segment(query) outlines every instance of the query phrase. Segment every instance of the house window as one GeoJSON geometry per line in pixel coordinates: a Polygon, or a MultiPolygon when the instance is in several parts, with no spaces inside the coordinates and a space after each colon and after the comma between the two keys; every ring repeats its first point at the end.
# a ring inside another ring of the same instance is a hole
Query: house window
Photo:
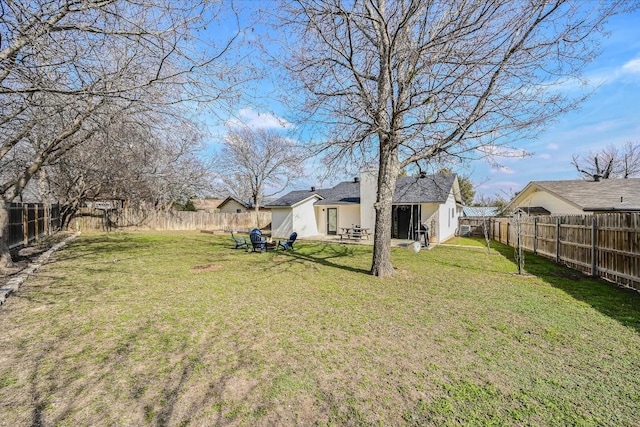
{"type": "Polygon", "coordinates": [[[237,209],[236,212],[238,213],[242,213],[242,210],[241,209],[237,209]]]}

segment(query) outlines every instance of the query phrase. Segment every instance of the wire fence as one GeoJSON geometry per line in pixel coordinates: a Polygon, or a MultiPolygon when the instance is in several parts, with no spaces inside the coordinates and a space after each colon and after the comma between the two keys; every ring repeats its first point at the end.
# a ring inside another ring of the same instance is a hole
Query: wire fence
{"type": "Polygon", "coordinates": [[[8,244],[10,249],[21,246],[25,246],[42,237],[52,234],[60,229],[60,204],[26,203],[15,202],[4,205],[7,208],[9,221],[8,228],[8,244]]]}

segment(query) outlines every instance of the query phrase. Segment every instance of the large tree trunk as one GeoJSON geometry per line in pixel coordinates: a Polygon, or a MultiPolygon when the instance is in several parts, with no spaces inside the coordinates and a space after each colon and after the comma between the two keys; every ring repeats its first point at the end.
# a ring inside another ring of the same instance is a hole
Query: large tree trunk
{"type": "Polygon", "coordinates": [[[11,256],[9,248],[8,236],[9,228],[9,216],[8,205],[1,200],[0,201],[0,270],[13,266],[13,262],[11,256]]]}
{"type": "Polygon", "coordinates": [[[380,166],[378,176],[378,190],[376,202],[374,206],[376,212],[373,256],[371,274],[380,277],[388,277],[394,275],[394,269],[391,259],[391,239],[392,217],[392,204],[395,187],[399,170],[399,163],[396,149],[389,149],[386,144],[381,141],[381,145],[380,166]]]}

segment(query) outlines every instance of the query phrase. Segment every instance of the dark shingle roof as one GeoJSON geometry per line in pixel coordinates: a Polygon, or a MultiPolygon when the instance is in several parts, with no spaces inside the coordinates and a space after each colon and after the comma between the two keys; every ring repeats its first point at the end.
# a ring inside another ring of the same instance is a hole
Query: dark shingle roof
{"type": "Polygon", "coordinates": [[[516,209],[527,215],[535,216],[536,215],[540,215],[544,216],[546,215],[550,215],[551,213],[550,211],[543,207],[519,207],[516,209]]]}
{"type": "Polygon", "coordinates": [[[341,182],[334,187],[329,189],[322,189],[317,192],[325,199],[315,203],[318,205],[353,204],[360,204],[360,182],[350,181],[345,182],[341,182]]]}
{"type": "Polygon", "coordinates": [[[536,185],[586,210],[595,209],[623,209],[624,207],[635,208],[640,207],[640,178],[630,178],[628,179],[604,179],[598,182],[581,180],[553,181],[534,181],[530,184],[536,185]]]}
{"type": "Polygon", "coordinates": [[[235,198],[235,197],[230,196],[228,197],[218,205],[218,209],[222,207],[231,201],[234,201],[239,204],[246,208],[249,208],[250,206],[249,204],[235,198]]]}
{"type": "MultiPolygon", "coordinates": [[[[456,175],[435,174],[426,176],[422,178],[415,176],[398,178],[393,203],[401,204],[416,203],[442,203],[446,201],[451,191],[456,175]]],[[[318,189],[314,191],[302,190],[293,191],[270,203],[267,207],[285,207],[292,206],[316,194],[323,198],[314,203],[320,205],[355,204],[360,204],[360,182],[352,181],[338,183],[334,188],[324,189],[318,189]]]]}
{"type": "Polygon", "coordinates": [[[396,185],[396,189],[392,203],[442,203],[446,201],[451,191],[456,175],[454,174],[435,174],[422,177],[415,176],[399,178],[396,185]]]}
{"type": "Polygon", "coordinates": [[[278,199],[269,203],[266,207],[287,207],[292,206],[306,199],[315,195],[322,197],[319,193],[319,191],[300,190],[296,190],[286,194],[278,199]]]}

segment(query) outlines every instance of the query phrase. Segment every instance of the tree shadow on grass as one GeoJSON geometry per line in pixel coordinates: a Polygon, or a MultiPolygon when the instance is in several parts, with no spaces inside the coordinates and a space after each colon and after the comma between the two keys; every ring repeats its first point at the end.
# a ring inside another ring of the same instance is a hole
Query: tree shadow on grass
{"type": "Polygon", "coordinates": [[[69,359],[76,354],[71,350],[66,337],[48,340],[24,362],[23,368],[29,371],[28,384],[30,423],[32,427],[47,425],[97,423],[99,416],[105,424],[114,424],[122,415],[117,413],[120,404],[134,412],[126,415],[139,422],[144,418],[146,424],[161,427],[172,425],[190,425],[192,418],[207,418],[207,425],[218,426],[233,424],[246,418],[250,419],[259,418],[261,412],[273,411],[273,403],[253,401],[253,405],[245,405],[260,383],[249,384],[240,389],[235,385],[238,379],[251,378],[257,368],[249,343],[235,343],[234,348],[235,359],[213,375],[200,371],[204,360],[211,362],[210,354],[216,351],[217,343],[215,337],[209,337],[196,346],[185,344],[183,349],[174,349],[171,368],[157,373],[153,359],[143,366],[139,362],[138,341],[152,334],[155,326],[150,319],[118,337],[112,343],[102,343],[104,356],[100,363],[83,361],[82,357],[71,370],[69,359]],[[82,414],[82,400],[108,399],[116,404],[106,406],[99,412],[82,414]],[[114,390],[123,383],[131,385],[128,392],[117,394],[114,390]],[[52,373],[54,363],[62,366],[52,373]],[[62,360],[56,359],[57,354],[66,355],[62,360]],[[133,365],[139,370],[134,373],[130,371],[133,365]],[[90,417],[76,419],[77,414],[90,417]],[[238,408],[244,411],[236,413],[238,408]]]}
{"type": "Polygon", "coordinates": [[[316,263],[323,266],[336,268],[351,272],[365,274],[370,274],[370,270],[351,266],[345,263],[337,262],[336,260],[354,257],[355,253],[354,247],[346,245],[326,244],[321,244],[310,247],[306,247],[302,250],[287,251],[291,258],[288,262],[299,262],[297,263],[309,262],[316,263]]]}
{"type": "MultiPolygon", "coordinates": [[[[640,293],[634,290],[620,287],[613,283],[600,279],[589,277],[576,270],[555,263],[549,259],[526,251],[524,266],[525,273],[533,275],[543,280],[552,286],[563,291],[575,299],[586,303],[603,314],[617,321],[623,325],[632,328],[640,335],[640,293]]],[[[492,248],[514,264],[514,272],[518,271],[514,256],[514,248],[492,241],[492,248]]]]}

